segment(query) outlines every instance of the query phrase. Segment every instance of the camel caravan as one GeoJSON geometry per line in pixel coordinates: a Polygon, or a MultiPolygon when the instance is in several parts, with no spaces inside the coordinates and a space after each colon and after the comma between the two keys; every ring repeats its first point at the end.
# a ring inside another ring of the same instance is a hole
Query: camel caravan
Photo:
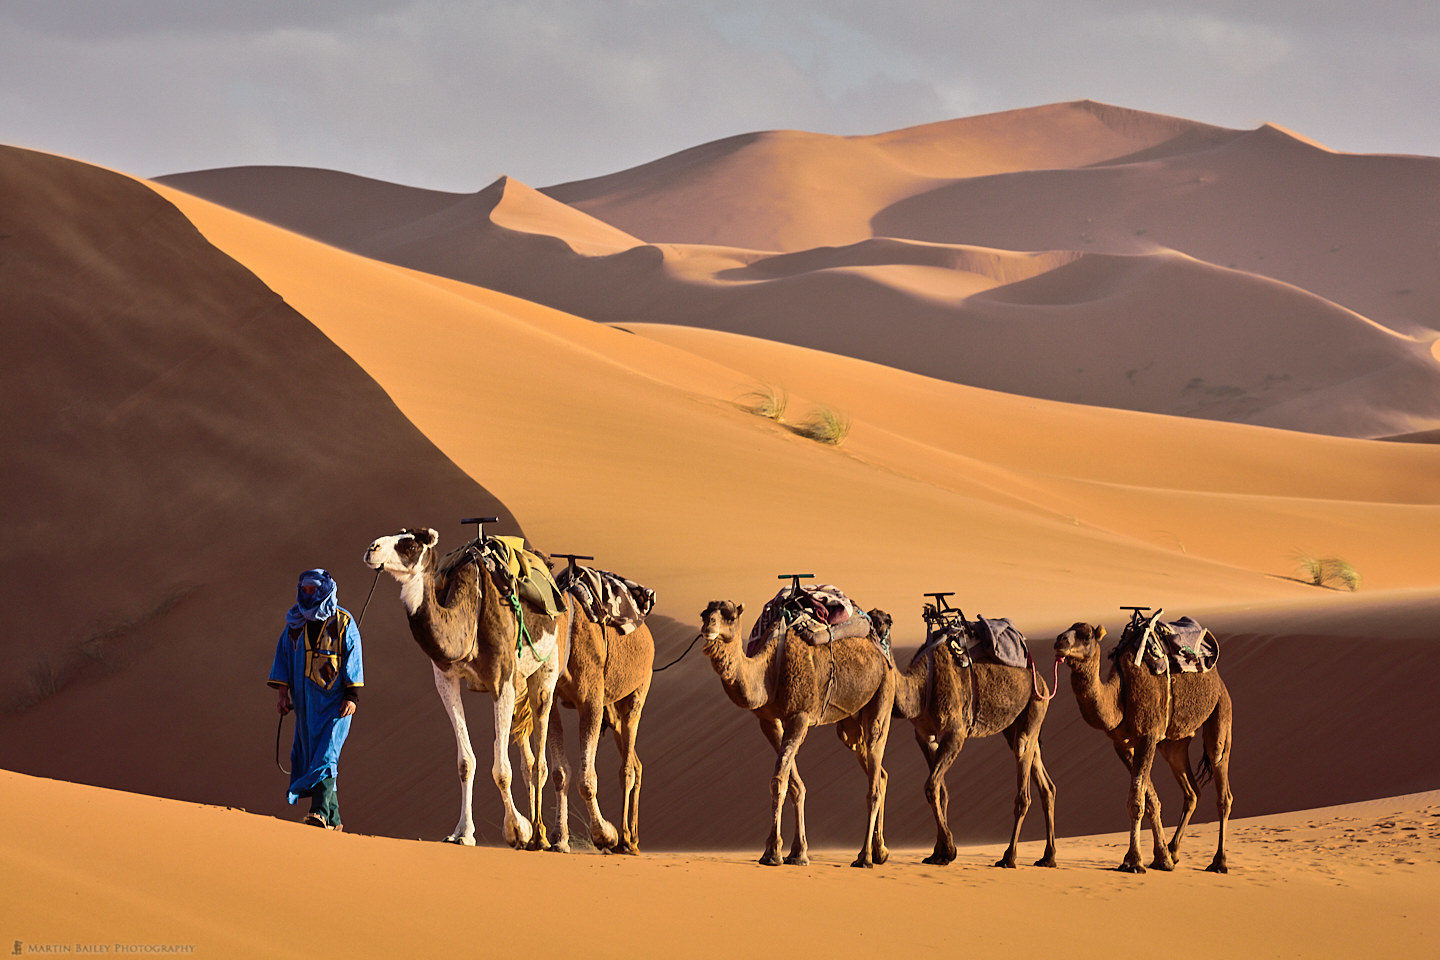
{"type": "MultiPolygon", "coordinates": [[[[461,700],[462,687],[491,696],[495,715],[492,774],[504,809],[504,840],[515,848],[569,852],[568,769],[559,704],[576,711],[583,757],[580,785],[594,847],[607,852],[638,854],[642,765],[635,750],[640,720],[654,672],[654,639],[644,621],[654,605],[655,592],[618,575],[577,563],[591,556],[556,554],[567,563],[557,576],[551,560],[518,537],[478,536],[443,556],[435,529],[415,528],[376,538],[365,551],[365,564],[396,579],[415,642],[430,660],[436,687],[454,729],[461,794],[460,817],[447,842],[474,845],[473,792],[475,761],[461,700]],[[611,727],[621,759],[619,829],[601,813],[594,762],[604,727],[611,727]],[[529,802],[523,815],[513,802],[510,740],[520,751],[529,802]],[[541,800],[553,766],[557,830],[548,833],[541,800]]],[[[769,835],[760,864],[806,865],[805,792],[796,757],[812,727],[832,725],[865,774],[867,821],[854,867],[885,864],[884,817],[887,776],[882,762],[893,719],[909,720],[928,769],[923,793],[935,817],[937,838],[926,864],[947,865],[958,855],[948,811],[947,773],[968,739],[1000,734],[1015,757],[1016,795],[1011,841],[996,867],[1015,868],[1019,836],[1036,788],[1045,820],[1046,843],[1036,867],[1056,867],[1055,786],[1041,757],[1041,728],[1056,687],[1040,675],[1026,639],[1008,619],[969,618],[938,592],[922,607],[927,637],[902,671],[889,645],[893,618],[881,609],[863,610],[833,584],[801,584],[813,574],[784,574],[789,582],[764,605],[748,634],[743,628],[744,603],[714,600],[702,612],[698,641],[732,703],[753,713],[777,757],[770,787],[769,835]],[[786,802],[796,818],[789,852],[780,856],[786,802]]],[[[1173,870],[1202,785],[1213,777],[1219,802],[1218,846],[1208,871],[1226,873],[1224,838],[1232,801],[1228,775],[1232,720],[1230,698],[1217,669],[1218,641],[1189,617],[1167,623],[1144,607],[1129,607],[1132,615],[1101,679],[1103,627],[1077,622],[1055,641],[1055,681],[1064,663],[1083,719],[1107,735],[1127,772],[1130,846],[1118,870],[1143,874],[1139,834],[1147,816],[1154,836],[1153,869],[1173,870]],[[1185,799],[1178,825],[1167,842],[1150,773],[1157,750],[1169,764],[1185,799]],[[1190,768],[1189,745],[1199,731],[1204,753],[1198,775],[1190,768]]]]}

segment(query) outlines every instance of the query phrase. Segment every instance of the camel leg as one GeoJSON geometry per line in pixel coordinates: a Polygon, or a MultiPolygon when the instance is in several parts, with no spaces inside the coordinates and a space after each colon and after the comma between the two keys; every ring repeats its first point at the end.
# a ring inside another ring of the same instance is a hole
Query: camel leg
{"type": "Polygon", "coordinates": [[[1198,791],[1189,761],[1189,746],[1191,737],[1180,740],[1163,741],[1160,745],[1160,751],[1169,765],[1182,792],[1183,797],[1181,814],[1174,833],[1168,845],[1168,849],[1172,862],[1178,863],[1180,845],[1185,831],[1192,818],[1198,803],[1198,791]]]}
{"type": "Polygon", "coordinates": [[[601,727],[603,690],[598,688],[587,695],[582,692],[577,703],[578,709],[581,740],[583,748],[580,793],[587,807],[592,842],[597,849],[609,850],[617,844],[619,835],[614,826],[604,818],[598,803],[598,781],[595,764],[601,727]]]}
{"type": "Polygon", "coordinates": [[[1129,811],[1130,815],[1130,845],[1124,860],[1118,869],[1125,872],[1145,873],[1139,851],[1139,839],[1148,799],[1156,845],[1155,868],[1164,870],[1171,868],[1161,832],[1161,811],[1158,798],[1151,796],[1153,789],[1150,783],[1150,776],[1157,747],[1156,739],[1145,739],[1134,749],[1130,769],[1129,811]]]}
{"type": "Polygon", "coordinates": [[[878,846],[884,857],[888,859],[888,852],[879,833],[880,808],[883,798],[884,774],[882,760],[887,739],[891,708],[889,702],[885,703],[883,711],[879,708],[881,697],[877,696],[862,712],[867,715],[861,721],[863,734],[861,760],[869,781],[867,828],[859,854],[851,866],[863,868],[871,868],[885,860],[872,856],[872,849],[878,846]]]}
{"type": "Polygon", "coordinates": [[[964,736],[957,732],[947,732],[942,734],[937,743],[926,752],[930,768],[924,789],[926,798],[932,808],[937,828],[937,839],[933,853],[924,859],[924,863],[936,865],[947,865],[955,859],[957,850],[953,835],[948,824],[948,792],[944,784],[948,770],[958,755],[965,741],[964,736]]]}
{"type": "MultiPolygon", "coordinates": [[[[1133,748],[1122,742],[1112,741],[1112,745],[1118,757],[1128,772],[1131,768],[1134,754],[1133,748]]],[[[1147,815],[1158,809],[1158,797],[1152,783],[1147,785],[1146,799],[1147,809],[1147,815]]],[[[1154,830],[1154,819],[1152,815],[1149,819],[1154,830]]]]}
{"type": "Polygon", "coordinates": [[[555,669],[548,664],[535,671],[526,681],[526,694],[529,698],[533,721],[528,739],[522,740],[524,758],[527,763],[530,813],[534,829],[527,850],[546,850],[549,845],[543,814],[544,789],[549,775],[546,753],[549,726],[554,700],[555,669]]]}
{"type": "MultiPolygon", "coordinates": [[[[796,765],[792,765],[787,794],[796,815],[796,827],[790,852],[783,861],[788,865],[808,865],[808,840],[805,833],[804,805],[805,801],[805,788],[796,765]]],[[[779,720],[760,720],[762,731],[778,755],[781,751],[783,729],[779,720]]]]}
{"type": "Polygon", "coordinates": [[[1017,789],[1010,842],[1003,856],[994,866],[1015,869],[1018,841],[1026,814],[1032,802],[1030,783],[1038,741],[1033,731],[1018,729],[1019,721],[1004,730],[1003,735],[1015,756],[1016,765],[1017,789]]]}
{"type": "Polygon", "coordinates": [[[793,717],[784,722],[775,770],[771,783],[772,805],[772,825],[766,848],[759,861],[762,865],[779,865],[782,861],[778,854],[782,824],[783,803],[789,791],[789,784],[797,753],[809,730],[809,721],[802,717],[793,717]]]}
{"type": "Polygon", "coordinates": [[[875,864],[882,864],[888,861],[889,853],[888,849],[884,842],[884,819],[886,796],[888,785],[888,775],[883,766],[879,764],[879,797],[877,817],[872,842],[872,859],[875,864]]]}
{"type": "Polygon", "coordinates": [[[549,849],[555,852],[570,853],[568,810],[568,791],[570,772],[568,757],[565,751],[562,718],[562,711],[552,701],[552,712],[548,729],[547,742],[549,761],[553,770],[557,817],[556,827],[557,835],[549,849]]]}
{"type": "Polygon", "coordinates": [[[622,811],[620,822],[620,839],[615,848],[615,853],[638,854],[638,794],[642,767],[636,753],[635,743],[643,700],[638,691],[626,697],[616,703],[617,722],[615,726],[615,739],[621,762],[619,775],[621,787],[622,811]]]}
{"type": "Polygon", "coordinates": [[[1212,716],[1204,725],[1204,739],[1206,754],[1211,760],[1217,797],[1218,823],[1217,850],[1211,863],[1206,869],[1211,872],[1228,873],[1224,846],[1225,836],[1233,800],[1230,786],[1228,768],[1232,743],[1231,701],[1228,692],[1222,688],[1220,702],[1212,716]]]}
{"type": "Polygon", "coordinates": [[[1042,809],[1046,822],[1046,845],[1043,856],[1033,865],[1043,867],[1056,867],[1055,814],[1056,788],[1043,763],[1042,751],[1037,738],[1037,742],[1032,765],[1032,775],[1040,793],[1042,809]]]}
{"type": "MultiPolygon", "coordinates": [[[[868,756],[869,745],[864,736],[864,728],[858,715],[840,720],[836,725],[837,734],[841,740],[852,752],[868,777],[872,769],[872,764],[868,756]]],[[[880,771],[879,798],[878,810],[870,840],[870,856],[874,864],[881,864],[888,860],[889,853],[883,841],[883,823],[885,795],[888,781],[888,776],[881,766],[880,771]]]]}
{"type": "Polygon", "coordinates": [[[457,762],[461,788],[461,807],[459,819],[454,831],[445,841],[470,846],[475,845],[473,814],[473,785],[476,761],[467,728],[461,696],[461,684],[459,679],[445,675],[432,661],[435,684],[452,726],[457,746],[457,762]]]}
{"type": "Polygon", "coordinates": [[[495,725],[494,760],[492,770],[493,779],[499,791],[504,809],[504,834],[506,842],[511,846],[518,849],[528,844],[533,831],[527,818],[521,816],[514,803],[512,791],[512,769],[509,754],[509,744],[516,693],[515,683],[506,682],[501,684],[494,701],[495,725]]]}

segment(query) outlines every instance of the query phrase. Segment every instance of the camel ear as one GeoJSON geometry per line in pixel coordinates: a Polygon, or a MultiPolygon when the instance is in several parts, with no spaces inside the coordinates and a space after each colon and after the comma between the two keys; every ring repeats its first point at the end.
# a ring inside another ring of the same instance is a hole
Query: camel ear
{"type": "Polygon", "coordinates": [[[1103,641],[1107,634],[1105,627],[1102,625],[1091,626],[1097,643],[1103,641]]]}
{"type": "Polygon", "coordinates": [[[744,611],[744,606],[743,602],[736,605],[736,617],[740,616],[744,611]]]}
{"type": "Polygon", "coordinates": [[[438,542],[439,536],[437,531],[432,528],[425,528],[422,542],[429,547],[434,547],[438,542]]]}

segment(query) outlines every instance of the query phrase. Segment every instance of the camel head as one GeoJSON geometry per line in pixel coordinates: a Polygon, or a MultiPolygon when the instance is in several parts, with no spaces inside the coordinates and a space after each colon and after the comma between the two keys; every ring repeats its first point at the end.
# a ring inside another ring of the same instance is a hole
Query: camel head
{"type": "Polygon", "coordinates": [[[882,609],[876,608],[866,612],[872,624],[872,631],[876,638],[884,643],[888,643],[893,622],[893,617],[882,609]]]}
{"type": "Polygon", "coordinates": [[[736,604],[730,601],[711,601],[701,614],[701,627],[700,634],[708,646],[739,641],[740,620],[744,607],[743,603],[736,604]]]}
{"type": "Polygon", "coordinates": [[[438,543],[438,532],[429,528],[407,529],[392,535],[378,538],[366,550],[363,562],[372,569],[378,570],[383,569],[403,584],[411,580],[423,569],[426,556],[438,543]]]}
{"type": "Polygon", "coordinates": [[[1106,634],[1105,627],[1078,622],[1058,636],[1055,645],[1056,657],[1063,660],[1073,668],[1090,659],[1098,658],[1100,651],[1100,645],[1106,634]]]}

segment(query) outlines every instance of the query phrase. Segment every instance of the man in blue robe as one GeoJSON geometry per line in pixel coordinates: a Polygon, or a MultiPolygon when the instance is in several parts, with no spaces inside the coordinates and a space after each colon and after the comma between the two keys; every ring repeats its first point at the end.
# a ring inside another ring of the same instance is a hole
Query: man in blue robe
{"type": "Polygon", "coordinates": [[[349,612],[337,606],[337,586],[327,570],[314,569],[300,574],[296,604],[288,612],[267,683],[278,690],[277,708],[282,716],[293,708],[296,714],[288,802],[294,805],[301,796],[311,798],[311,810],[304,818],[305,823],[336,830],[342,829],[336,785],[338,757],[349,730],[364,681],[360,634],[349,612]]]}

